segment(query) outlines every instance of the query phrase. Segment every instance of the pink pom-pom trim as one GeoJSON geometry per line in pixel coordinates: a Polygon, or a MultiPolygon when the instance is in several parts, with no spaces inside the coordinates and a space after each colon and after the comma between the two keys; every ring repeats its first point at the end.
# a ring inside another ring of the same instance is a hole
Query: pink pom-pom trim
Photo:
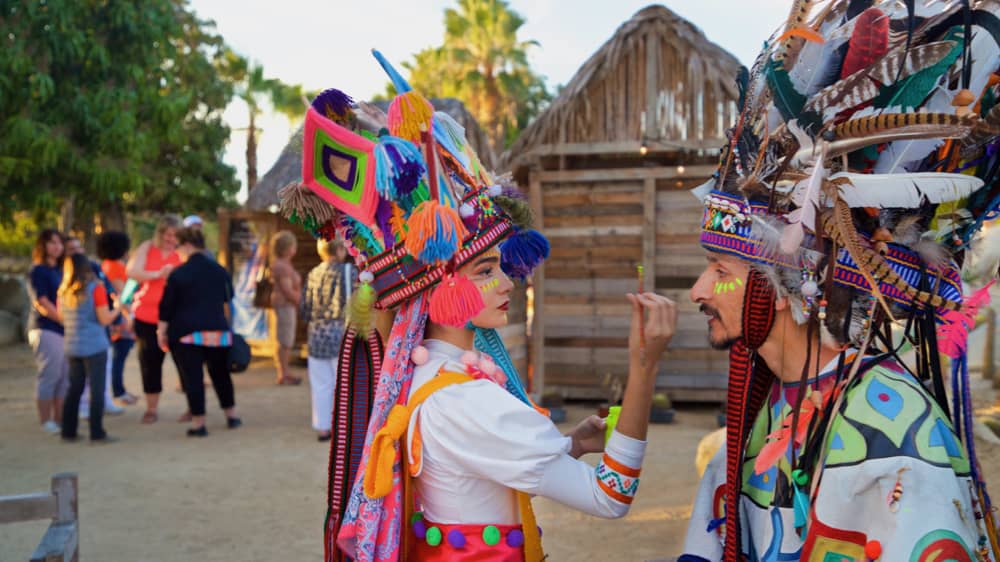
{"type": "Polygon", "coordinates": [[[418,345],[412,350],[411,355],[411,360],[415,365],[420,366],[426,364],[429,359],[429,352],[427,348],[423,346],[418,345]]]}

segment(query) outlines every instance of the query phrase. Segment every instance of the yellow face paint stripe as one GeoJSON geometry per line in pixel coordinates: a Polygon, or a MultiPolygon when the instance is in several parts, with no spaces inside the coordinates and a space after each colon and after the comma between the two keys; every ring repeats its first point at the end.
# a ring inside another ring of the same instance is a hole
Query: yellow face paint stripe
{"type": "Polygon", "coordinates": [[[495,278],[484,284],[480,286],[481,291],[485,293],[495,288],[499,285],[499,278],[495,278]]]}

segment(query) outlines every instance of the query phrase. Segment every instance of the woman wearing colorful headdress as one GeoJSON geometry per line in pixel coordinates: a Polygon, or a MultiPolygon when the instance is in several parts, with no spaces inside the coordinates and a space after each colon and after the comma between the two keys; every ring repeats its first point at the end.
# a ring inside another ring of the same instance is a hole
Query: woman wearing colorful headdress
{"type": "Polygon", "coordinates": [[[605,426],[599,419],[590,419],[567,437],[530,400],[495,328],[504,327],[512,277],[523,278],[548,255],[548,241],[531,229],[528,205],[514,189],[499,186],[481,166],[458,124],[411,89],[376,53],[400,92],[385,115],[332,89],[320,94],[307,114],[304,136],[304,185],[291,185],[281,194],[286,214],[322,236],[342,236],[363,273],[349,308],[350,329],[340,356],[331,457],[331,501],[327,532],[327,561],[344,559],[338,548],[355,560],[487,560],[539,562],[544,556],[530,501],[531,495],[543,495],[595,516],[620,517],[627,512],[638,483],[657,361],[674,333],[676,315],[671,301],[651,293],[627,296],[633,307],[630,374],[619,421],[605,445],[605,426]],[[378,336],[368,328],[372,307],[398,310],[383,354],[378,336]],[[366,437],[350,430],[368,418],[369,383],[379,371],[366,437]],[[605,452],[598,469],[575,459],[586,452],[605,452]],[[377,136],[348,129],[384,130],[377,136]]]}
{"type": "Polygon", "coordinates": [[[708,265],[690,292],[707,316],[710,342],[730,352],[726,448],[708,465],[694,507],[681,562],[759,560],[994,560],[998,549],[991,503],[976,455],[966,357],[967,336],[978,310],[988,299],[988,286],[964,298],[958,263],[984,221],[1000,211],[998,68],[1000,64],[1000,5],[995,2],[799,2],[778,37],[769,42],[752,71],[740,75],[741,111],[715,177],[696,191],[705,204],[701,242],[708,252],[708,265]],[[951,358],[951,377],[942,376],[942,357],[951,358]]]}

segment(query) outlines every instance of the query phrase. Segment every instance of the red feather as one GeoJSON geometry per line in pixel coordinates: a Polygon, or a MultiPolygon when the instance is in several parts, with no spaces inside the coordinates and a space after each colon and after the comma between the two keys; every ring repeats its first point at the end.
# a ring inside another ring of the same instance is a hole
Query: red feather
{"type": "Polygon", "coordinates": [[[888,49],[889,18],[878,8],[873,7],[867,9],[858,16],[848,47],[840,75],[842,79],[861,69],[868,67],[886,54],[888,49]]]}

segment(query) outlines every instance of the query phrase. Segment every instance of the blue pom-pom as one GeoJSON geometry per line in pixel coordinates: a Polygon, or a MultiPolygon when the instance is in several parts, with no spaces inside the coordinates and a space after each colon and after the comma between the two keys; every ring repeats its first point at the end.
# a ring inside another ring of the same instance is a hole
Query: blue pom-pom
{"type": "Polygon", "coordinates": [[[501,260],[501,268],[509,277],[522,280],[529,276],[533,270],[537,266],[549,256],[550,248],[548,240],[541,234],[534,230],[523,230],[515,233],[500,244],[501,260]]]}
{"type": "Polygon", "coordinates": [[[389,200],[395,200],[410,195],[417,187],[421,179],[426,173],[426,166],[423,160],[423,156],[418,148],[410,142],[400,138],[389,135],[381,135],[375,148],[376,168],[376,187],[380,195],[389,200]]]}

